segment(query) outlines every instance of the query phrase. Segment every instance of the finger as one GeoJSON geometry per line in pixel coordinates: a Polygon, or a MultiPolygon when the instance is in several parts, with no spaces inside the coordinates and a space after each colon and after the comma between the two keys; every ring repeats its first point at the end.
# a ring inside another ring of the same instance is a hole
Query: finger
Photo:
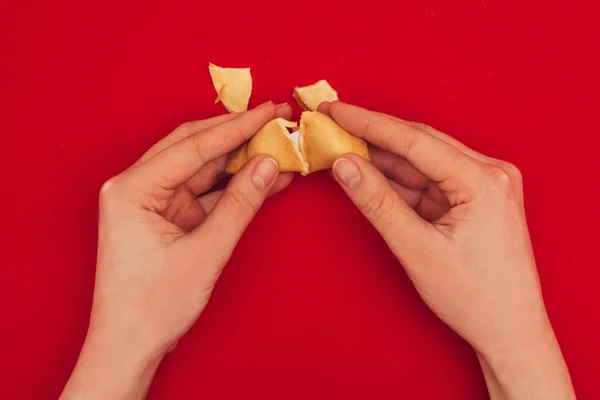
{"type": "Polygon", "coordinates": [[[240,113],[230,113],[203,120],[186,122],[179,126],[168,135],[152,146],[134,165],[141,164],[173,144],[180,141],[193,134],[210,128],[224,122],[232,120],[240,116],[240,113]]]}
{"type": "Polygon", "coordinates": [[[204,193],[213,188],[218,181],[223,177],[229,155],[224,155],[213,160],[205,165],[192,177],[185,183],[185,186],[189,192],[196,196],[204,193]]]}
{"type": "MultiPolygon", "coordinates": [[[[388,152],[374,147],[369,147],[370,162],[385,175],[390,178],[390,182],[395,189],[412,208],[416,207],[421,197],[423,191],[414,189],[426,189],[429,184],[429,179],[417,170],[404,159],[388,152]]],[[[318,107],[318,111],[327,115],[330,115],[331,106],[332,102],[322,102],[318,107]]]]}
{"type": "Polygon", "coordinates": [[[330,107],[331,116],[338,124],[351,133],[366,140],[374,145],[397,155],[405,159],[418,170],[433,181],[438,182],[444,191],[453,193],[453,202],[458,203],[463,201],[468,189],[476,187],[478,183],[484,179],[481,169],[477,162],[449,144],[421,130],[359,107],[339,102],[333,102],[330,107]]]}
{"type": "MultiPolygon", "coordinates": [[[[422,194],[422,190],[413,190],[416,189],[425,189],[429,184],[429,179],[412,166],[404,159],[386,151],[375,147],[369,147],[369,153],[372,164],[388,177],[391,178],[390,183],[412,208],[416,207],[422,194]]],[[[318,107],[318,111],[330,116],[331,106],[332,102],[322,102],[318,107]]]]}
{"type": "MultiPolygon", "coordinates": [[[[200,225],[200,224],[212,210],[214,206],[225,190],[218,190],[196,198],[188,191],[182,193],[179,200],[182,205],[177,209],[169,219],[183,230],[188,233],[200,225]]],[[[289,172],[279,174],[267,196],[268,198],[276,194],[284,189],[294,180],[294,174],[289,172]]]]}
{"type": "MultiPolygon", "coordinates": [[[[193,194],[197,196],[213,188],[216,183],[225,176],[225,171],[229,154],[217,158],[208,163],[204,166],[191,178],[185,183],[188,190],[193,194]]],[[[288,103],[284,103],[276,106],[276,117],[287,119],[290,119],[292,115],[292,110],[288,103]]]]}
{"type": "Polygon", "coordinates": [[[202,224],[186,238],[194,243],[202,242],[212,249],[211,257],[216,257],[216,265],[223,265],[231,254],[240,237],[264,201],[267,195],[273,186],[278,173],[278,166],[276,161],[266,156],[257,156],[247,163],[233,177],[202,224]]]}
{"type": "MultiPolygon", "coordinates": [[[[394,189],[411,208],[416,209],[423,195],[424,191],[420,189],[414,189],[406,187],[396,182],[392,179],[388,177],[388,182],[394,189]]],[[[327,170],[327,174],[333,179],[335,179],[332,169],[329,170],[327,170]]]]}
{"type": "Polygon", "coordinates": [[[423,190],[418,189],[414,189],[408,188],[398,183],[391,179],[388,180],[390,184],[403,199],[411,208],[416,209],[423,194],[423,190]]]}
{"type": "Polygon", "coordinates": [[[131,170],[132,179],[141,189],[150,191],[171,190],[190,179],[207,163],[231,151],[253,135],[264,125],[275,117],[275,106],[269,102],[251,111],[243,113],[237,118],[217,125],[211,128],[193,134],[163,150],[150,159],[131,170]]]}
{"type": "MultiPolygon", "coordinates": [[[[480,161],[488,163],[493,160],[496,161],[501,161],[485,155],[471,149],[456,139],[428,125],[422,123],[405,120],[391,115],[375,112],[379,115],[383,117],[392,119],[401,123],[406,124],[417,129],[420,129],[455,147],[467,155],[480,161]]],[[[317,110],[330,116],[331,102],[322,102],[317,110]]]]}
{"type": "MultiPolygon", "coordinates": [[[[423,195],[424,190],[420,189],[414,189],[403,185],[399,183],[388,177],[388,181],[394,189],[411,208],[416,209],[423,195]]],[[[334,179],[333,170],[329,169],[327,172],[328,176],[334,179]]]]}
{"type": "Polygon", "coordinates": [[[389,178],[389,182],[411,208],[415,209],[420,217],[429,222],[435,222],[446,213],[450,210],[450,206],[447,200],[434,183],[428,189],[424,191],[423,190],[411,189],[399,184],[389,178]]]}
{"type": "Polygon", "coordinates": [[[333,166],[333,173],[336,180],[358,208],[373,225],[386,241],[394,253],[402,260],[404,248],[411,248],[430,241],[429,238],[437,232],[435,228],[419,217],[415,211],[403,200],[401,196],[392,186],[385,176],[371,164],[360,156],[352,154],[347,154],[336,160],[333,166]]]}
{"type": "MultiPolygon", "coordinates": [[[[456,139],[428,125],[422,123],[405,120],[394,116],[378,112],[374,112],[383,117],[392,119],[399,122],[424,131],[451,145],[471,157],[483,162],[490,163],[490,161],[501,161],[485,155],[471,149],[456,139]]],[[[322,102],[317,110],[330,116],[331,102],[322,102]]]]}
{"type": "Polygon", "coordinates": [[[503,160],[499,159],[477,152],[451,136],[436,129],[428,125],[422,123],[404,120],[396,117],[380,113],[380,114],[411,126],[415,128],[420,129],[445,142],[459,150],[468,156],[483,163],[494,165],[502,169],[512,177],[514,182],[518,185],[521,181],[520,173],[515,166],[503,160]]]}
{"type": "Polygon", "coordinates": [[[444,195],[439,190],[436,185],[431,185],[423,194],[416,208],[417,213],[424,219],[429,222],[435,222],[451,209],[450,205],[444,195]]]}
{"type": "Polygon", "coordinates": [[[276,105],[275,117],[284,119],[288,120],[292,119],[293,111],[291,107],[288,103],[283,103],[276,105]]]}
{"type": "Polygon", "coordinates": [[[177,205],[168,208],[164,217],[179,227],[185,232],[189,232],[196,228],[201,221],[205,218],[206,214],[201,205],[197,202],[192,194],[181,186],[176,190],[172,203],[177,205]]]}
{"type": "Polygon", "coordinates": [[[516,191],[522,195],[522,177],[518,168],[509,162],[482,154],[468,147],[456,139],[425,124],[415,122],[403,121],[427,132],[453,146],[461,151],[465,154],[483,163],[494,165],[502,169],[511,177],[511,181],[516,191]]]}
{"type": "MultiPolygon", "coordinates": [[[[217,125],[234,119],[239,117],[242,113],[230,113],[203,120],[193,121],[187,122],[181,125],[168,135],[151,147],[134,165],[144,162],[173,144],[182,140],[191,135],[213,127],[217,125]]],[[[287,119],[292,118],[292,110],[289,104],[285,103],[276,105],[275,116],[287,119]]]]}
{"type": "Polygon", "coordinates": [[[424,175],[412,166],[409,162],[402,158],[386,151],[375,148],[370,148],[369,152],[371,159],[371,163],[385,175],[402,185],[414,189],[425,189],[429,184],[430,180],[424,175]]]}
{"type": "Polygon", "coordinates": [[[329,102],[325,101],[325,102],[320,103],[318,107],[317,106],[317,111],[318,111],[329,116],[330,116],[330,112],[331,104],[333,103],[329,102]]]}
{"type": "Polygon", "coordinates": [[[494,159],[488,156],[482,154],[470,148],[461,142],[454,138],[428,125],[422,123],[404,120],[393,116],[387,116],[400,122],[424,131],[445,142],[456,148],[465,154],[473,158],[486,163],[492,163],[494,159]]]}
{"type": "MultiPolygon", "coordinates": [[[[213,208],[224,192],[226,190],[217,190],[201,196],[196,199],[201,206],[207,216],[211,212],[213,208]]],[[[284,189],[293,181],[294,177],[294,173],[288,172],[281,172],[277,177],[274,183],[267,196],[268,198],[280,192],[284,189]]]]}

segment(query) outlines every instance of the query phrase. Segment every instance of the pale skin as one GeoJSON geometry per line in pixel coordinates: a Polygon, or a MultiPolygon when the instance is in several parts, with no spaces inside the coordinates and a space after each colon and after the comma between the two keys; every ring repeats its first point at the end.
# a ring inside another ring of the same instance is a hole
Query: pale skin
{"type": "MultiPolygon", "coordinates": [[[[343,103],[322,103],[319,109],[351,133],[371,143],[371,162],[352,154],[343,155],[333,164],[333,177],[388,244],[423,299],[435,314],[468,342],[475,349],[492,399],[575,399],[570,377],[544,306],[526,222],[520,173],[514,165],[482,155],[435,129],[343,103]]],[[[276,162],[265,156],[254,157],[232,179],[226,189],[197,196],[211,189],[224,169],[227,154],[276,116],[291,118],[291,107],[266,103],[251,111],[184,124],[150,149],[137,163],[105,184],[101,191],[97,271],[90,326],[77,364],[63,392],[61,399],[143,399],[161,360],[194,323],[209,300],[214,285],[240,237],[266,198],[285,188],[293,180],[290,173],[278,173],[276,162]]]]}

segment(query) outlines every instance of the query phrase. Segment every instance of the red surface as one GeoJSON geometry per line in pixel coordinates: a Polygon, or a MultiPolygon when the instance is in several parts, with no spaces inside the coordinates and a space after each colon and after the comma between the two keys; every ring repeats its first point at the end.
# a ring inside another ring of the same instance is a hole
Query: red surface
{"type": "MultiPolygon", "coordinates": [[[[598,185],[600,135],[596,118],[600,102],[600,1],[517,1],[401,1],[385,5],[373,0],[353,6],[344,1],[260,2],[234,0],[226,2],[143,2],[5,1],[0,6],[0,101],[3,155],[0,159],[2,223],[0,293],[1,328],[0,399],[56,399],[72,370],[84,337],[91,302],[96,246],[97,194],[101,183],[130,164],[152,144],[183,121],[221,114],[206,70],[209,61],[228,66],[251,66],[254,78],[253,106],[267,100],[291,101],[291,87],[327,78],[344,100],[433,125],[485,153],[515,162],[524,174],[528,217],[548,310],[566,358],[580,399],[600,399],[600,351],[599,192],[598,185]]],[[[301,179],[265,205],[238,246],[199,322],[160,367],[149,395],[150,399],[169,398],[412,398],[485,399],[485,386],[473,352],[422,304],[404,273],[382,241],[326,174],[318,174],[301,179]]]]}

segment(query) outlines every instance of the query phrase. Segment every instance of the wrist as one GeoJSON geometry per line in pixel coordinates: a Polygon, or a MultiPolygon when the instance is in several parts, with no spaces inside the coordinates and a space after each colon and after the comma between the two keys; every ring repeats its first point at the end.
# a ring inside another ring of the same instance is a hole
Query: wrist
{"type": "Polygon", "coordinates": [[[141,399],[145,396],[158,366],[164,354],[147,350],[134,343],[129,343],[91,331],[89,332],[72,375],[60,399],[82,398],[91,399],[141,399]]]}
{"type": "Polygon", "coordinates": [[[504,399],[533,398],[554,399],[571,399],[575,398],[568,370],[551,326],[548,322],[544,328],[534,335],[511,348],[505,348],[486,351],[477,351],[477,355],[482,368],[491,400],[504,399]]]}

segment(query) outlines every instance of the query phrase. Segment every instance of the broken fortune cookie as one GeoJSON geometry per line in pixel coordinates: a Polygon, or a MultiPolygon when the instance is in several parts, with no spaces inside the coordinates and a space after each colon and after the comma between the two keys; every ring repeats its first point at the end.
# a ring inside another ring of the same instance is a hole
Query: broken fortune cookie
{"type": "Polygon", "coordinates": [[[217,93],[217,98],[215,102],[221,101],[228,112],[240,112],[247,111],[248,105],[252,90],[252,78],[250,72],[250,68],[225,68],[209,63],[209,72],[215,89],[217,93]]]}
{"type": "Polygon", "coordinates": [[[304,110],[316,111],[319,105],[323,102],[331,102],[339,100],[337,92],[334,90],[326,80],[320,80],[312,85],[301,87],[295,87],[293,95],[300,107],[304,110]]]}
{"type": "Polygon", "coordinates": [[[226,173],[233,174],[239,170],[249,159],[260,154],[268,155],[277,161],[281,172],[287,171],[299,172],[303,175],[325,169],[331,168],[335,160],[340,156],[347,153],[355,153],[369,160],[368,148],[365,141],[348,133],[327,115],[315,111],[313,112],[303,112],[300,122],[300,128],[290,134],[287,129],[297,127],[296,123],[277,118],[271,121],[258,131],[256,135],[236,149],[230,154],[226,168],[226,173]]]}
{"type": "Polygon", "coordinates": [[[249,159],[261,154],[270,156],[277,161],[280,172],[300,172],[305,175],[308,173],[308,168],[299,150],[298,144],[294,141],[294,137],[288,132],[288,128],[297,128],[297,123],[286,120],[282,118],[276,118],[265,125],[249,140],[245,142],[230,154],[225,172],[228,174],[233,174],[239,170],[249,159]]]}
{"type": "Polygon", "coordinates": [[[342,155],[348,153],[354,153],[359,155],[368,160],[370,159],[367,144],[364,140],[351,134],[338,125],[335,121],[328,116],[316,111],[311,112],[303,112],[300,121],[300,150],[309,169],[309,173],[331,168],[336,159],[342,155]]]}

